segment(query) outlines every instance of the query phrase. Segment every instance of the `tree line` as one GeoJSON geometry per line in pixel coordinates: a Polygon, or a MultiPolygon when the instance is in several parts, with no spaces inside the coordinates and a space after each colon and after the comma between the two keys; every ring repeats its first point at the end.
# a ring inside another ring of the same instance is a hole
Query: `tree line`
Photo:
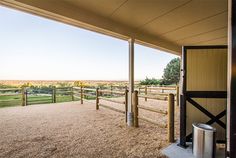
{"type": "Polygon", "coordinates": [[[150,78],[146,77],[146,79],[141,81],[140,82],[141,85],[167,85],[176,84],[176,86],[179,82],[180,76],[180,58],[175,58],[173,59],[168,63],[164,69],[163,75],[161,79],[150,78]]]}

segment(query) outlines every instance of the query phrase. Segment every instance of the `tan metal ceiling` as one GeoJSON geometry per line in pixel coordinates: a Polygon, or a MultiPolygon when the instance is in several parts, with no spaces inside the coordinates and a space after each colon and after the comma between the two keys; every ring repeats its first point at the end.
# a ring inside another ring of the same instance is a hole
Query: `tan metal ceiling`
{"type": "Polygon", "coordinates": [[[131,37],[135,38],[137,42],[146,45],[169,51],[173,53],[180,53],[182,45],[227,45],[227,0],[0,0],[0,4],[1,4],[42,16],[74,25],[91,30],[110,35],[123,39],[127,39],[131,37]]]}

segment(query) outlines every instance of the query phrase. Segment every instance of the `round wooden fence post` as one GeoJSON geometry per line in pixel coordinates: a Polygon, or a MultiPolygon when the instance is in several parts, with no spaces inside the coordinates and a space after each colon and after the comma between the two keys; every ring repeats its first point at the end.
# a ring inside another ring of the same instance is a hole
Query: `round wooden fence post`
{"type": "Polygon", "coordinates": [[[56,87],[54,85],[52,92],[53,92],[52,97],[53,95],[53,103],[56,103],[56,87]]]}
{"type": "Polygon", "coordinates": [[[179,86],[176,86],[176,105],[179,106],[179,86]]]}
{"type": "Polygon", "coordinates": [[[73,87],[71,87],[71,96],[73,102],[74,100],[74,94],[73,87]]]}
{"type": "Polygon", "coordinates": [[[139,126],[138,117],[138,91],[136,91],[138,90],[134,91],[132,95],[133,95],[132,98],[133,100],[132,101],[134,113],[134,127],[138,127],[139,126]]]}
{"type": "Polygon", "coordinates": [[[81,100],[81,104],[83,104],[83,87],[81,85],[81,89],[79,90],[81,90],[81,94],[80,98],[81,100]]]}
{"type": "Polygon", "coordinates": [[[113,86],[111,84],[110,88],[111,92],[111,97],[113,93],[112,92],[113,90],[113,86]]]}
{"type": "Polygon", "coordinates": [[[99,88],[96,88],[96,110],[99,110],[99,88]]]}
{"type": "Polygon", "coordinates": [[[129,90],[125,89],[125,120],[127,124],[127,119],[128,105],[128,91],[129,90]]]}
{"type": "Polygon", "coordinates": [[[168,97],[168,142],[173,143],[174,141],[174,94],[169,94],[168,97]]]}
{"type": "Polygon", "coordinates": [[[26,106],[26,91],[25,87],[22,87],[22,106],[26,106]]]}
{"type": "MultiPolygon", "coordinates": [[[[145,95],[147,95],[147,86],[145,86],[145,95]]],[[[145,97],[145,101],[147,101],[147,97],[145,97]]]]}

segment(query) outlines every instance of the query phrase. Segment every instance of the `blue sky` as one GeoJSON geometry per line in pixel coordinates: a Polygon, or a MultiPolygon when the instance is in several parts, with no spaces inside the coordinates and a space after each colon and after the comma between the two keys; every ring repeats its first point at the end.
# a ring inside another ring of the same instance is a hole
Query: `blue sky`
{"type": "MultiPolygon", "coordinates": [[[[0,80],[78,80],[128,80],[128,42],[114,38],[68,25],[14,10],[2,7],[0,7],[0,41],[1,45],[0,54],[0,80]]],[[[145,79],[145,77],[150,77],[161,78],[164,68],[169,61],[177,56],[154,49],[135,44],[135,80],[145,79]]]]}

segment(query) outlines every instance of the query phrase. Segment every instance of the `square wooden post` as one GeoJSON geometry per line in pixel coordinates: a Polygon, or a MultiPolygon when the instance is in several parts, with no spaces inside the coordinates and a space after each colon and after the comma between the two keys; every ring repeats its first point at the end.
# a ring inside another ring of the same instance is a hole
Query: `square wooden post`
{"type": "Polygon", "coordinates": [[[179,86],[177,84],[176,89],[176,105],[179,106],[179,86]]]}
{"type": "Polygon", "coordinates": [[[128,105],[128,91],[126,87],[125,92],[125,120],[127,124],[127,119],[128,105]]]}
{"type": "Polygon", "coordinates": [[[168,97],[168,142],[173,143],[174,141],[174,94],[169,94],[168,97]]]}

